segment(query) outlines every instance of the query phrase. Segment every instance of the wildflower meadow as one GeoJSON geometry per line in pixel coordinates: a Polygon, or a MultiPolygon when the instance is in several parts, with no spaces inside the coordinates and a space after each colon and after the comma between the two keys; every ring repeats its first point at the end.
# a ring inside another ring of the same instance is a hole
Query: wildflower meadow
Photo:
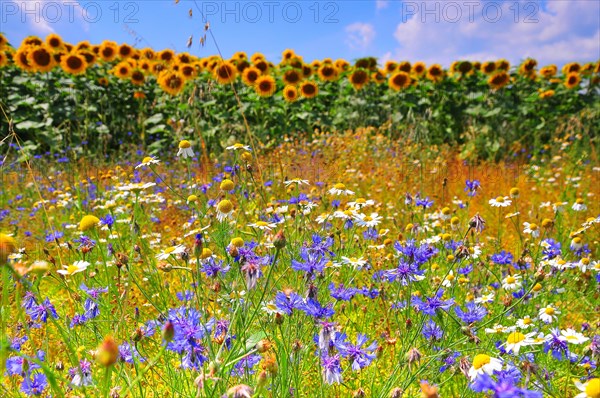
{"type": "Polygon", "coordinates": [[[10,35],[0,35],[0,393],[1,397],[447,397],[600,398],[600,321],[600,164],[598,157],[600,122],[600,62],[540,65],[531,57],[516,65],[506,61],[457,60],[448,68],[422,62],[368,58],[307,61],[290,49],[271,61],[262,54],[200,57],[165,49],[138,48],[110,41],[69,43],[55,33],[10,44],[10,35]]]}

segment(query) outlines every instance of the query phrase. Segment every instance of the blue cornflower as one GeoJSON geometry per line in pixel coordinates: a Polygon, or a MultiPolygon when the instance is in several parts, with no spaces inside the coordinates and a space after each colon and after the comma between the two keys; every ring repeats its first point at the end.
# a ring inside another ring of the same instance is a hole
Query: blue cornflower
{"type": "Polygon", "coordinates": [[[496,264],[501,265],[509,265],[513,263],[514,258],[512,254],[503,250],[499,253],[494,254],[491,256],[491,260],[496,264]]]}
{"type": "Polygon", "coordinates": [[[308,276],[313,277],[317,273],[322,273],[328,260],[325,256],[313,250],[303,247],[300,252],[300,257],[302,258],[303,262],[296,260],[292,260],[291,265],[293,270],[300,271],[304,271],[308,276]]]}
{"type": "Polygon", "coordinates": [[[49,315],[50,316],[55,319],[59,318],[55,308],[50,302],[47,297],[41,305],[34,306],[30,309],[26,310],[26,313],[34,320],[40,320],[44,323],[46,323],[49,315]]]}
{"type": "Polygon", "coordinates": [[[345,288],[343,284],[340,284],[337,288],[333,282],[329,286],[330,293],[331,297],[335,298],[337,300],[344,301],[348,301],[352,299],[358,292],[356,288],[345,288]]]}
{"type": "Polygon", "coordinates": [[[329,318],[334,315],[334,311],[331,303],[327,304],[324,308],[316,299],[309,298],[306,302],[301,309],[308,315],[318,319],[325,318],[325,319],[329,318]]]}
{"type": "Polygon", "coordinates": [[[477,377],[470,386],[473,391],[487,394],[493,398],[513,398],[511,397],[519,398],[542,398],[542,393],[537,391],[532,391],[520,388],[514,384],[513,379],[501,379],[500,376],[498,381],[495,380],[489,375],[485,373],[477,377]]]}
{"type": "Polygon", "coordinates": [[[542,241],[542,247],[544,247],[542,254],[544,255],[544,259],[548,260],[562,255],[561,247],[561,243],[551,238],[547,238],[542,241]]]}
{"type": "Polygon", "coordinates": [[[459,352],[455,351],[455,352],[449,354],[449,355],[442,358],[443,365],[439,368],[439,372],[442,373],[444,372],[456,364],[456,359],[460,356],[459,352]]]}
{"type": "Polygon", "coordinates": [[[119,347],[119,359],[123,362],[133,364],[136,357],[140,362],[144,362],[145,360],[139,353],[136,347],[131,345],[129,342],[123,342],[119,347]]]}
{"type": "Polygon", "coordinates": [[[428,340],[441,340],[443,336],[443,331],[434,321],[430,319],[424,325],[422,331],[423,336],[428,340]]]}
{"type": "Polygon", "coordinates": [[[417,206],[422,206],[424,210],[425,209],[428,208],[432,206],[434,202],[427,197],[425,198],[420,198],[416,199],[415,204],[417,206]]]}
{"type": "Polygon", "coordinates": [[[47,380],[46,376],[42,373],[37,373],[33,375],[26,375],[21,385],[21,391],[26,394],[32,396],[37,396],[42,395],[43,391],[47,386],[47,380]]]}
{"type": "Polygon", "coordinates": [[[482,320],[487,314],[486,308],[480,305],[473,302],[468,302],[466,305],[466,309],[464,312],[458,305],[455,309],[456,314],[463,322],[467,324],[471,324],[482,320]]]}
{"type": "Polygon", "coordinates": [[[443,300],[440,298],[444,295],[444,290],[440,289],[434,296],[430,297],[425,297],[425,302],[418,296],[412,296],[412,304],[420,311],[430,316],[434,316],[438,310],[448,310],[454,303],[454,299],[443,300]]]}
{"type": "Polygon", "coordinates": [[[83,282],[80,286],[80,289],[85,292],[89,296],[84,303],[85,315],[86,319],[93,319],[100,315],[100,311],[99,306],[97,302],[100,294],[108,292],[108,288],[88,288],[83,282]]]}
{"type": "Polygon", "coordinates": [[[303,309],[304,303],[302,297],[295,292],[290,292],[289,296],[282,292],[278,292],[275,297],[275,304],[278,309],[288,315],[291,315],[294,309],[303,309]]]}
{"type": "Polygon", "coordinates": [[[567,342],[560,339],[561,334],[559,329],[553,329],[551,332],[549,337],[544,344],[543,349],[545,353],[552,351],[552,356],[558,360],[569,359],[570,354],[567,342]]]}
{"type": "Polygon", "coordinates": [[[105,225],[110,229],[111,229],[115,222],[115,218],[110,214],[107,214],[107,215],[103,217],[100,219],[100,223],[101,225],[105,225]]]}
{"type": "Polygon", "coordinates": [[[335,346],[338,350],[341,356],[350,360],[353,371],[356,371],[366,367],[370,364],[375,357],[374,353],[377,348],[377,342],[373,341],[371,344],[364,348],[362,347],[368,342],[368,337],[362,334],[358,334],[357,339],[357,344],[355,345],[345,341],[347,335],[341,334],[340,339],[336,339],[335,346]]]}
{"type": "Polygon", "coordinates": [[[482,186],[478,180],[466,180],[465,182],[466,186],[464,190],[465,192],[469,192],[466,194],[471,197],[473,197],[476,195],[476,191],[482,186]]]}
{"type": "Polygon", "coordinates": [[[405,286],[413,282],[423,279],[422,276],[425,272],[423,270],[419,269],[418,265],[413,263],[408,263],[401,259],[397,268],[389,270],[384,271],[382,276],[386,278],[389,282],[393,282],[398,279],[402,285],[405,286]]]}
{"type": "Polygon", "coordinates": [[[92,385],[93,381],[91,373],[91,362],[85,359],[84,359],[79,362],[79,367],[69,368],[69,374],[71,378],[71,384],[76,387],[84,387],[92,385]]]}
{"type": "Polygon", "coordinates": [[[65,234],[61,231],[52,231],[48,233],[47,234],[45,238],[45,239],[47,243],[53,243],[54,241],[59,239],[63,237],[64,235],[65,234]]]}
{"type": "Polygon", "coordinates": [[[84,314],[75,314],[71,320],[69,327],[73,329],[76,325],[77,326],[85,324],[86,321],[87,323],[87,319],[84,314]]]}
{"type": "Polygon", "coordinates": [[[208,277],[215,278],[220,273],[223,277],[230,269],[230,265],[222,265],[225,263],[221,260],[217,261],[215,258],[211,257],[206,260],[202,262],[202,264],[200,268],[201,272],[205,273],[208,277]]]}
{"type": "Polygon", "coordinates": [[[340,358],[339,354],[331,356],[325,356],[321,358],[321,364],[323,368],[323,374],[326,384],[342,383],[342,375],[341,377],[342,369],[340,363],[340,358]]]}
{"type": "Polygon", "coordinates": [[[378,297],[380,293],[379,290],[373,287],[369,289],[365,286],[364,286],[357,291],[358,294],[362,294],[362,295],[371,299],[374,299],[378,297]]]}
{"type": "Polygon", "coordinates": [[[243,358],[236,363],[231,371],[232,375],[241,377],[251,375],[255,373],[254,367],[259,363],[262,358],[260,355],[254,354],[253,355],[249,355],[243,358]]]}

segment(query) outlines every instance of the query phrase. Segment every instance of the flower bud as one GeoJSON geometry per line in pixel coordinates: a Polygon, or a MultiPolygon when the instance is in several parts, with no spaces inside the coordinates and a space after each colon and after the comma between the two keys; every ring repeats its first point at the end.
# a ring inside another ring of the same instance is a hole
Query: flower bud
{"type": "Polygon", "coordinates": [[[162,337],[164,341],[169,342],[173,340],[175,332],[174,328],[174,324],[169,320],[165,324],[162,331],[162,337]]]}
{"type": "Polygon", "coordinates": [[[101,366],[107,367],[111,366],[116,363],[119,355],[119,349],[117,344],[112,336],[107,336],[100,345],[98,349],[97,361],[99,362],[101,366]]]}
{"type": "Polygon", "coordinates": [[[275,236],[274,241],[273,239],[273,244],[276,249],[283,249],[286,245],[286,238],[283,232],[283,231],[280,230],[275,236]]]}

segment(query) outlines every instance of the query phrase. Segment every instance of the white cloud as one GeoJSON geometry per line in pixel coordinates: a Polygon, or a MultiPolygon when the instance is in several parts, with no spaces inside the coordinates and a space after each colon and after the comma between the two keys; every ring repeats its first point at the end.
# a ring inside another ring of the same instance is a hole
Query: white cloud
{"type": "Polygon", "coordinates": [[[514,1],[506,2],[483,2],[469,9],[467,3],[452,2],[461,5],[460,13],[443,2],[427,3],[427,13],[416,2],[412,13],[403,5],[405,22],[399,24],[396,28],[394,36],[400,46],[393,52],[394,59],[420,60],[430,63],[440,63],[447,65],[458,59],[476,59],[482,61],[501,58],[506,58],[513,62],[517,62],[527,57],[536,58],[540,64],[559,63],[574,61],[592,61],[600,58],[600,1],[573,0],[569,1],[547,1],[545,9],[541,4],[523,0],[516,9],[514,1]]]}
{"type": "Polygon", "coordinates": [[[347,34],[346,44],[352,49],[359,50],[363,50],[367,49],[372,42],[375,37],[375,30],[372,24],[358,22],[350,25],[346,26],[345,30],[347,34]]]}
{"type": "Polygon", "coordinates": [[[75,23],[86,32],[89,31],[89,24],[86,20],[86,10],[82,8],[78,1],[71,0],[10,0],[11,6],[5,6],[2,10],[11,12],[4,17],[15,22],[27,24],[35,34],[42,36],[59,31],[70,24],[75,23]]]}
{"type": "Polygon", "coordinates": [[[389,0],[376,0],[376,9],[379,10],[387,8],[389,4],[389,0]]]}

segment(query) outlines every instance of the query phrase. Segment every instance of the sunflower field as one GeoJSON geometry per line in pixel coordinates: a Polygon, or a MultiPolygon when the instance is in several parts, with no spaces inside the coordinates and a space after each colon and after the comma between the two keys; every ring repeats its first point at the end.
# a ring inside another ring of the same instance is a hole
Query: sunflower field
{"type": "Polygon", "coordinates": [[[114,43],[68,43],[54,33],[45,38],[29,37],[16,47],[0,34],[0,397],[188,397],[192,398],[325,397],[439,398],[443,397],[600,398],[600,163],[597,155],[600,126],[600,62],[542,66],[530,58],[515,66],[502,59],[493,62],[455,61],[449,69],[420,62],[390,61],[380,66],[375,58],[306,61],[292,50],[286,50],[277,64],[260,54],[204,57],[114,43]]]}

